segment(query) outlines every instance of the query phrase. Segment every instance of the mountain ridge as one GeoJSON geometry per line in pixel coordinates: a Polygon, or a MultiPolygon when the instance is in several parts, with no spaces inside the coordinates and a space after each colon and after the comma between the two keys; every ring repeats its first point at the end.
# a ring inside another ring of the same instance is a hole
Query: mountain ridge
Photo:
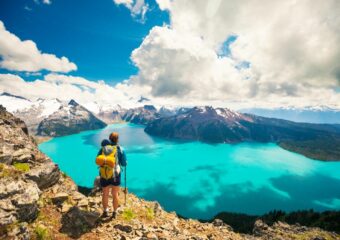
{"type": "Polygon", "coordinates": [[[170,139],[179,139],[201,141],[211,143],[225,143],[254,142],[273,142],[288,150],[302,154],[313,159],[329,161],[340,161],[340,131],[336,126],[325,124],[298,123],[286,120],[271,118],[267,118],[249,114],[241,114],[225,108],[224,116],[217,113],[223,110],[210,107],[197,107],[185,112],[173,116],[156,119],[148,123],[145,129],[146,133],[153,135],[170,139]]]}

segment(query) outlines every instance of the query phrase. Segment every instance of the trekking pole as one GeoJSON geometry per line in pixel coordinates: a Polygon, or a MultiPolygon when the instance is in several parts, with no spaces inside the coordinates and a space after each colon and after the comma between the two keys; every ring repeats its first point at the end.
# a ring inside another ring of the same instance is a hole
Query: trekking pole
{"type": "Polygon", "coordinates": [[[125,192],[124,190],[125,196],[125,205],[126,207],[126,203],[127,189],[127,182],[126,178],[127,180],[126,175],[127,175],[126,170],[126,165],[125,167],[125,174],[124,172],[125,176],[124,178],[125,180],[125,192]]]}

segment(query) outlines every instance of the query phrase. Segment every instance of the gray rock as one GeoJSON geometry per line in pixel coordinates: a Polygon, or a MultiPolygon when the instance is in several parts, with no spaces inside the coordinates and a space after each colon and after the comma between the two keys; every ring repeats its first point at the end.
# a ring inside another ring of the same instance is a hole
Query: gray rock
{"type": "Polygon", "coordinates": [[[154,204],[154,209],[153,207],[154,214],[155,216],[159,216],[161,214],[162,210],[162,209],[159,203],[156,201],[154,204]]]}
{"type": "Polygon", "coordinates": [[[218,227],[222,227],[228,230],[229,231],[233,231],[233,228],[229,225],[225,223],[220,219],[213,219],[215,220],[211,223],[215,226],[218,227]]]}
{"type": "Polygon", "coordinates": [[[18,193],[20,193],[24,191],[24,186],[25,184],[26,183],[21,180],[16,181],[11,179],[12,180],[2,178],[0,181],[0,199],[4,199],[5,198],[10,197],[18,193]]]}
{"type": "Polygon", "coordinates": [[[253,230],[253,234],[256,236],[260,236],[264,234],[269,228],[269,226],[260,219],[259,219],[255,221],[253,230]]]}
{"type": "Polygon", "coordinates": [[[32,180],[37,183],[38,187],[42,190],[47,188],[57,183],[60,177],[60,171],[58,166],[52,162],[46,162],[42,164],[37,166],[29,171],[26,175],[27,178],[32,180]]]}
{"type": "Polygon", "coordinates": [[[61,193],[58,193],[51,198],[51,199],[53,203],[53,204],[60,205],[65,201],[67,200],[69,196],[68,194],[64,192],[59,192],[61,193]]]}
{"type": "Polygon", "coordinates": [[[92,212],[79,209],[79,207],[72,207],[68,212],[63,215],[62,220],[62,226],[61,231],[67,234],[72,237],[78,237],[82,234],[88,231],[96,225],[97,221],[100,217],[100,213],[98,212],[92,212]]]}
{"type": "Polygon", "coordinates": [[[1,154],[0,157],[0,163],[6,164],[8,165],[12,164],[12,159],[13,159],[11,155],[7,155],[1,154]]]}
{"type": "Polygon", "coordinates": [[[2,199],[0,202],[0,209],[2,209],[8,212],[10,211],[14,211],[15,210],[15,206],[12,203],[11,199],[7,198],[8,199],[2,199]]]}
{"type": "Polygon", "coordinates": [[[25,163],[29,161],[35,160],[34,159],[34,155],[33,155],[31,150],[26,148],[22,149],[20,149],[12,153],[13,159],[14,162],[25,163]]]}
{"type": "Polygon", "coordinates": [[[133,232],[131,231],[133,230],[131,226],[127,225],[116,224],[114,227],[115,228],[127,233],[133,232]]]}
{"type": "Polygon", "coordinates": [[[30,221],[34,220],[37,216],[38,212],[38,203],[40,191],[35,182],[27,182],[25,186],[23,193],[15,195],[12,200],[13,205],[16,207],[17,216],[18,220],[23,221],[30,221]]]}
{"type": "Polygon", "coordinates": [[[17,221],[16,217],[15,216],[15,212],[9,212],[2,209],[0,209],[0,227],[5,226],[11,224],[16,221],[17,221]]]}
{"type": "Polygon", "coordinates": [[[224,224],[224,222],[220,219],[213,219],[215,220],[211,223],[215,226],[223,226],[224,224]]]}

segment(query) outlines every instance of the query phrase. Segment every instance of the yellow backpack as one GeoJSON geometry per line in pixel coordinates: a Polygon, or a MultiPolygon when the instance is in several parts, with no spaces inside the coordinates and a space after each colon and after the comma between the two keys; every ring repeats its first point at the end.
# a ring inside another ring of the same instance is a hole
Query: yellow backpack
{"type": "Polygon", "coordinates": [[[104,146],[102,149],[102,154],[98,155],[96,158],[96,164],[99,165],[99,172],[101,177],[107,180],[117,176],[120,172],[120,168],[118,162],[118,150],[117,146],[107,145],[109,146],[104,146]]]}

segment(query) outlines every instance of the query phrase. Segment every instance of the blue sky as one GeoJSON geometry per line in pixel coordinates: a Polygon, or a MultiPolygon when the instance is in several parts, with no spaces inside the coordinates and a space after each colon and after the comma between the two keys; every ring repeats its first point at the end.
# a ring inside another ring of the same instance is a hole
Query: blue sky
{"type": "MultiPolygon", "coordinates": [[[[41,52],[54,54],[58,57],[65,56],[77,65],[78,70],[68,73],[71,75],[78,75],[90,80],[104,80],[108,83],[114,84],[116,82],[129,78],[129,76],[137,73],[138,69],[131,63],[130,58],[131,52],[135,49],[139,47],[143,39],[148,33],[153,26],[157,25],[161,26],[169,21],[168,11],[160,11],[157,4],[153,1],[148,1],[150,10],[146,13],[146,19],[144,23],[131,16],[129,9],[121,5],[117,5],[111,0],[102,0],[98,1],[88,0],[56,0],[49,4],[37,3],[33,0],[2,0],[0,3],[0,20],[4,23],[7,30],[17,36],[22,40],[30,40],[34,41],[41,52]]],[[[2,73],[9,71],[1,69],[2,73]]],[[[37,77],[29,77],[33,80],[37,77]]]]}

